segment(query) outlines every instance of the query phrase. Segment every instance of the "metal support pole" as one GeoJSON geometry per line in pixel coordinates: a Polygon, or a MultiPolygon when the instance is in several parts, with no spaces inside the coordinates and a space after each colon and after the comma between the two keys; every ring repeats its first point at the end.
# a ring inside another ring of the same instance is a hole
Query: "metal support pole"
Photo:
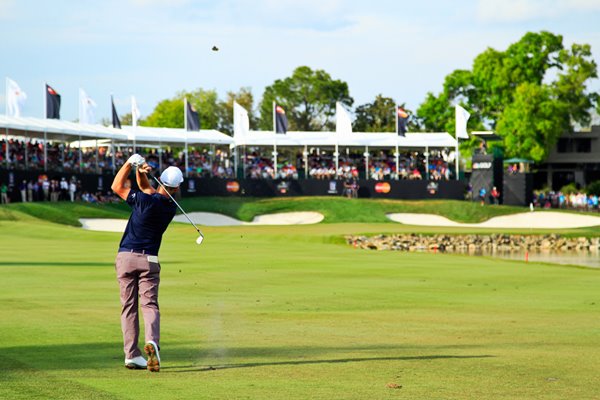
{"type": "Polygon", "coordinates": [[[395,151],[396,170],[396,180],[398,180],[400,179],[399,172],[399,150],[398,145],[396,142],[395,151]]]}
{"type": "Polygon", "coordinates": [[[28,137],[27,135],[27,131],[25,131],[25,166],[26,170],[29,170],[28,153],[28,145],[27,141],[28,137]]]}
{"type": "Polygon", "coordinates": [[[275,142],[274,147],[273,156],[274,170],[274,174],[273,178],[276,178],[277,174],[277,154],[278,156],[277,149],[277,145],[275,142]]]}
{"type": "Polygon", "coordinates": [[[63,144],[62,148],[61,155],[62,171],[65,171],[65,157],[66,143],[64,137],[64,135],[62,135],[62,144],[63,144]]]}
{"type": "Polygon", "coordinates": [[[159,142],[159,172],[162,172],[162,163],[163,151],[161,142],[159,142]]]}
{"type": "Polygon", "coordinates": [[[368,180],[369,180],[369,157],[368,146],[366,146],[365,149],[364,158],[365,156],[365,179],[368,180]]]}
{"type": "Polygon", "coordinates": [[[79,173],[82,173],[82,166],[83,162],[82,155],[82,145],[81,140],[82,142],[81,134],[79,137],[79,146],[78,150],[79,158],[79,173]]]}
{"type": "Polygon", "coordinates": [[[186,139],[184,151],[185,157],[185,175],[187,179],[189,176],[188,165],[188,146],[187,141],[186,139]]]}
{"type": "Polygon", "coordinates": [[[426,179],[429,180],[429,155],[428,146],[426,146],[425,149],[425,159],[426,175],[426,179]]]}
{"type": "Polygon", "coordinates": [[[48,162],[47,155],[47,133],[48,132],[44,131],[44,171],[47,171],[48,162]]]}
{"type": "Polygon", "coordinates": [[[214,177],[213,170],[215,159],[215,151],[216,151],[214,143],[209,146],[210,158],[209,157],[210,166],[210,176],[212,179],[213,175],[214,177]]]}
{"type": "Polygon", "coordinates": [[[98,175],[99,171],[99,156],[98,141],[99,140],[95,139],[95,166],[96,172],[98,175]]]}
{"type": "Polygon", "coordinates": [[[335,159],[335,174],[336,180],[339,176],[339,172],[338,174],[339,168],[339,146],[336,140],[335,151],[335,155],[334,153],[335,159]]]}
{"type": "Polygon", "coordinates": [[[115,174],[116,170],[116,166],[115,163],[116,161],[115,156],[115,152],[114,141],[115,140],[111,139],[111,143],[110,147],[111,151],[112,169],[112,173],[115,174]]]}
{"type": "Polygon", "coordinates": [[[6,152],[5,156],[6,168],[8,171],[9,167],[9,154],[10,154],[9,150],[8,131],[8,127],[5,127],[5,144],[6,152]]]}
{"type": "Polygon", "coordinates": [[[307,179],[309,178],[308,161],[308,152],[307,145],[305,145],[304,148],[303,156],[304,162],[304,166],[305,174],[304,172],[305,179],[307,179]]]}

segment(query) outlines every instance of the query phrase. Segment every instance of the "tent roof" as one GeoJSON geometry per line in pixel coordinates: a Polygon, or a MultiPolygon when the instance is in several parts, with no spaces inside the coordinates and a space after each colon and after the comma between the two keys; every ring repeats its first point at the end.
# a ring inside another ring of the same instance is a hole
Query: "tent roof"
{"type": "Polygon", "coordinates": [[[45,131],[49,139],[59,139],[63,140],[68,136],[79,138],[79,136],[89,138],[100,138],[122,140],[127,140],[127,136],[119,130],[113,128],[100,125],[89,125],[54,119],[46,119],[30,117],[9,117],[4,115],[0,115],[0,128],[10,129],[8,130],[26,132],[27,136],[38,137],[42,137],[45,131]]]}
{"type": "Polygon", "coordinates": [[[140,143],[189,144],[233,144],[233,139],[229,136],[215,130],[187,131],[183,129],[171,128],[137,127],[125,126],[121,129],[99,125],[91,125],[53,119],[46,119],[30,117],[10,117],[0,114],[0,128],[9,129],[12,136],[26,135],[30,137],[43,137],[45,132],[49,139],[62,140],[79,140],[79,138],[110,139],[123,142],[135,140],[140,143]]]}
{"type": "Polygon", "coordinates": [[[234,138],[236,146],[246,145],[263,146],[334,146],[337,144],[340,146],[352,146],[363,147],[367,146],[380,147],[394,147],[397,145],[402,148],[413,147],[423,148],[428,147],[456,147],[456,140],[446,132],[432,133],[408,133],[405,137],[399,136],[395,133],[374,133],[356,132],[339,135],[334,132],[328,132],[318,131],[314,132],[294,131],[290,131],[285,134],[276,134],[271,131],[250,131],[247,135],[234,138]]]}

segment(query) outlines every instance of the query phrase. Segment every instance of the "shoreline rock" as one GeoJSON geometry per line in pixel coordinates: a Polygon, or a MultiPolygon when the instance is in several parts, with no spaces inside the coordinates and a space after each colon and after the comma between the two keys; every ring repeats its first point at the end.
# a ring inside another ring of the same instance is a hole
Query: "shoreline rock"
{"type": "Polygon", "coordinates": [[[483,235],[479,234],[459,235],[448,235],[442,234],[434,235],[412,234],[396,234],[392,235],[358,236],[351,235],[345,237],[347,243],[357,248],[376,250],[386,250],[414,252],[418,251],[474,253],[481,252],[541,251],[586,251],[598,252],[600,248],[600,238],[596,237],[591,238],[583,237],[564,237],[556,234],[542,235],[519,235],[497,234],[483,235]]]}

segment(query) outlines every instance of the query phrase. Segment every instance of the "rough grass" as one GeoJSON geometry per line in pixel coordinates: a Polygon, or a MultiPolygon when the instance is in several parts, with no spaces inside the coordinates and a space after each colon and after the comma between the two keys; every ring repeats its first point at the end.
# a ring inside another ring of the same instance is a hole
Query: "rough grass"
{"type": "Polygon", "coordinates": [[[330,239],[348,233],[406,230],[400,224],[376,223],[323,224],[298,227],[241,227],[205,228],[206,240],[202,246],[195,245],[193,228],[176,223],[167,230],[161,251],[162,371],[158,374],[124,369],[119,318],[118,291],[113,264],[120,234],[94,232],[33,220],[0,221],[0,241],[3,250],[0,262],[0,399],[133,399],[150,395],[154,399],[457,399],[596,399],[600,390],[597,371],[600,348],[599,291],[600,271],[466,256],[365,251],[334,243],[330,239]]]}

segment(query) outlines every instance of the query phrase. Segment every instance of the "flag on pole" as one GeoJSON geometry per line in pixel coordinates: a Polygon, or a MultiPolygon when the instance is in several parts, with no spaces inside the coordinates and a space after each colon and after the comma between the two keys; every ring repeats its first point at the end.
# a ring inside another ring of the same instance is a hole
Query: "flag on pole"
{"type": "Polygon", "coordinates": [[[244,108],[234,101],[234,137],[243,137],[248,135],[249,131],[249,119],[248,112],[244,108]]]}
{"type": "Polygon", "coordinates": [[[111,95],[112,120],[113,129],[114,128],[122,129],[121,128],[121,123],[117,112],[115,107],[113,98],[111,95]]]}
{"type": "Polygon", "coordinates": [[[98,106],[92,98],[88,96],[84,90],[80,88],[79,91],[79,122],[82,124],[95,124],[95,118],[94,109],[98,106]]]}
{"type": "Polygon", "coordinates": [[[19,117],[21,116],[21,110],[27,97],[26,93],[20,89],[19,85],[14,81],[9,78],[6,78],[6,116],[19,117]]]}
{"type": "Polygon", "coordinates": [[[459,105],[455,105],[455,116],[456,120],[455,124],[456,134],[456,139],[468,139],[469,137],[467,131],[467,122],[471,114],[464,109],[464,108],[459,105]]]}
{"type": "Polygon", "coordinates": [[[134,127],[136,127],[138,122],[141,117],[141,114],[139,108],[138,108],[136,100],[134,96],[131,96],[131,105],[132,125],[134,127]]]}
{"type": "Polygon", "coordinates": [[[186,125],[187,123],[186,130],[189,131],[199,131],[201,127],[198,113],[191,103],[189,101],[185,101],[187,106],[185,111],[186,113],[186,125]]]}
{"type": "Polygon", "coordinates": [[[46,118],[53,119],[60,119],[61,95],[56,92],[53,88],[46,84],[46,118]]]}
{"type": "Polygon", "coordinates": [[[409,118],[409,114],[401,107],[397,105],[397,125],[396,130],[397,128],[397,134],[404,137],[407,131],[407,123],[409,118]]]}
{"type": "Polygon", "coordinates": [[[351,118],[346,109],[342,106],[340,102],[336,102],[336,134],[341,135],[346,135],[352,132],[352,125],[351,118]]]}
{"type": "Polygon", "coordinates": [[[288,120],[284,110],[281,106],[277,105],[275,107],[275,113],[276,119],[275,123],[276,129],[276,133],[281,134],[286,134],[288,129],[288,120]]]}

